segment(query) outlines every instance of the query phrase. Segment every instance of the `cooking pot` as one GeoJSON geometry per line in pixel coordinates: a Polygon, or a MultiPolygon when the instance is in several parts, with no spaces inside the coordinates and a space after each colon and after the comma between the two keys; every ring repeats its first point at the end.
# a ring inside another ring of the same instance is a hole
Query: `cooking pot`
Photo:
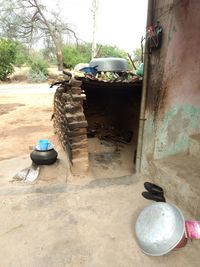
{"type": "Polygon", "coordinates": [[[90,61],[89,66],[92,67],[97,67],[98,72],[104,72],[108,71],[115,72],[119,72],[128,71],[128,65],[127,60],[126,60],[122,58],[115,58],[109,57],[111,58],[95,58],[90,61]]]}
{"type": "Polygon", "coordinates": [[[37,165],[50,165],[54,163],[57,159],[58,154],[56,150],[52,148],[53,149],[43,150],[45,151],[39,150],[37,150],[37,149],[31,152],[30,157],[33,162],[37,165]]]}
{"type": "Polygon", "coordinates": [[[185,221],[183,216],[180,210],[174,205],[167,203],[161,202],[157,202],[159,203],[154,203],[144,209],[139,215],[136,222],[135,229],[136,237],[138,244],[143,252],[148,255],[155,256],[160,256],[166,254],[172,250],[177,247],[178,248],[184,246],[186,242],[185,233],[185,221]]]}

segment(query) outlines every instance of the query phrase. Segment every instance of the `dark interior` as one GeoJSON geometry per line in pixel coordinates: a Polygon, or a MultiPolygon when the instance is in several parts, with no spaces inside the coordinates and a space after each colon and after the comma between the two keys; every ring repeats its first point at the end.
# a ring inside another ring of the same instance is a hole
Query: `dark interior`
{"type": "Polygon", "coordinates": [[[139,122],[139,118],[141,95],[141,82],[133,83],[109,83],[92,81],[90,82],[83,82],[82,87],[86,95],[86,99],[84,102],[84,111],[88,124],[88,141],[94,144],[94,138],[98,139],[101,145],[105,145],[105,151],[101,147],[95,151],[94,147],[89,145],[89,154],[92,161],[92,156],[95,152],[96,157],[102,159],[104,163],[112,164],[116,157],[119,164],[121,158],[125,159],[126,155],[123,153],[130,154],[127,158],[131,167],[132,171],[134,171],[134,166],[137,144],[139,122]],[[109,150],[109,146],[113,148],[109,150]]]}

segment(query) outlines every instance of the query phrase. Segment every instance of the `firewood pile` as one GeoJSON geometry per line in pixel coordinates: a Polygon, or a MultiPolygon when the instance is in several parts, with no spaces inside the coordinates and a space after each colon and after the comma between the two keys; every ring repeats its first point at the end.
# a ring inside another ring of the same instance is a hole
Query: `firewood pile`
{"type": "MultiPolygon", "coordinates": [[[[61,82],[55,93],[54,100],[54,111],[53,118],[55,131],[57,134],[64,149],[67,151],[73,167],[74,169],[85,170],[88,168],[88,151],[87,128],[88,125],[83,112],[83,101],[86,96],[81,93],[81,81],[71,78],[70,80],[66,80],[61,82]]],[[[57,85],[60,83],[56,83],[57,85]]]]}

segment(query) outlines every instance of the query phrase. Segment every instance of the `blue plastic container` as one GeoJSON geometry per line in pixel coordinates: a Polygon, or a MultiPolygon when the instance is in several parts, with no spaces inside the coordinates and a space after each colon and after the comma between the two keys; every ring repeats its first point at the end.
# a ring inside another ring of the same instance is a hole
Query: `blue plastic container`
{"type": "Polygon", "coordinates": [[[40,150],[48,150],[49,145],[49,141],[45,139],[41,139],[40,141],[39,139],[39,146],[40,150]]]}
{"type": "Polygon", "coordinates": [[[143,76],[144,74],[144,63],[141,63],[135,73],[137,74],[135,75],[143,76]]]}
{"type": "Polygon", "coordinates": [[[96,75],[97,73],[97,66],[93,67],[85,67],[80,70],[81,71],[85,73],[90,74],[96,75]]]}

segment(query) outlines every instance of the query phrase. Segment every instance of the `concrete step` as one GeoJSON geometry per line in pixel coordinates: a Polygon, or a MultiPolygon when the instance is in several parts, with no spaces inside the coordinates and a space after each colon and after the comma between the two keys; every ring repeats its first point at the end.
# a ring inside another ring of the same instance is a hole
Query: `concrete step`
{"type": "Polygon", "coordinates": [[[181,207],[189,211],[192,216],[196,219],[200,220],[200,168],[199,159],[188,155],[175,155],[161,160],[157,160],[153,162],[153,168],[152,178],[154,182],[163,187],[164,190],[167,197],[171,201],[181,208],[181,207]]]}
{"type": "Polygon", "coordinates": [[[190,155],[198,158],[199,160],[200,158],[200,134],[198,134],[190,136],[189,141],[189,153],[190,155]]]}

